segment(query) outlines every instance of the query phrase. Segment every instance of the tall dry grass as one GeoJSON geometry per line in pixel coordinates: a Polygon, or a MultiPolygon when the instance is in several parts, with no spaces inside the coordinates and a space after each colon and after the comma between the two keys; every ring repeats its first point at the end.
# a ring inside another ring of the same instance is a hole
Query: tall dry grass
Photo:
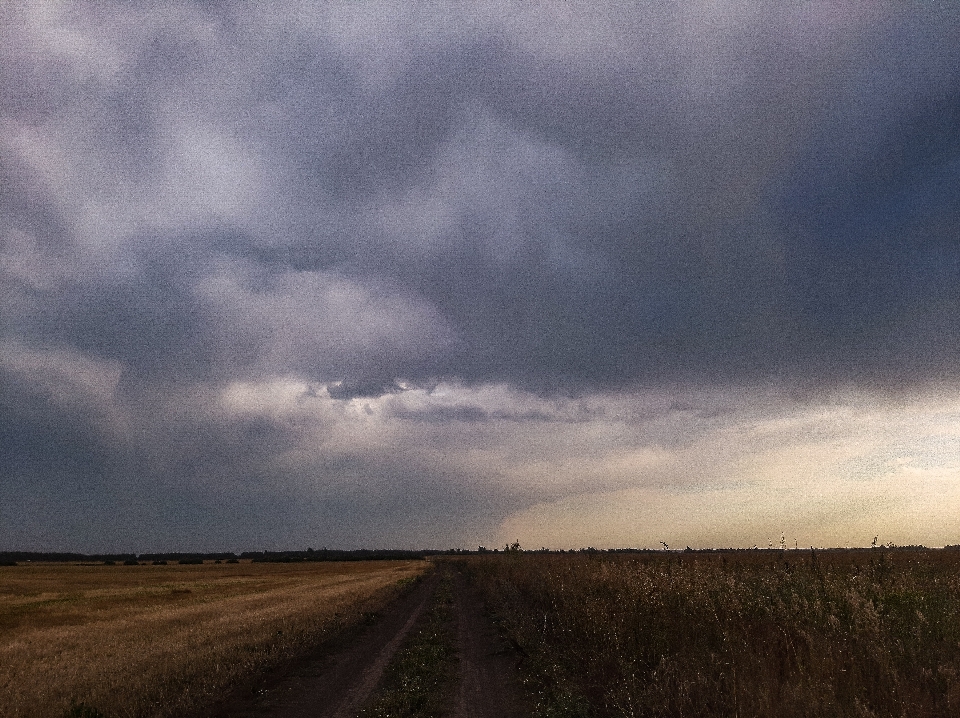
{"type": "Polygon", "coordinates": [[[510,635],[526,651],[530,681],[538,696],[538,716],[751,716],[787,718],[795,716],[960,716],[960,551],[897,552],[880,549],[872,552],[756,552],[641,556],[524,554],[477,557],[466,564],[510,635]]]}
{"type": "Polygon", "coordinates": [[[12,718],[59,717],[75,703],[90,705],[110,717],[178,716],[211,702],[226,688],[299,651],[338,627],[383,604],[403,581],[419,574],[428,566],[423,561],[391,562],[129,566],[32,565],[0,568],[0,715],[12,718]]]}

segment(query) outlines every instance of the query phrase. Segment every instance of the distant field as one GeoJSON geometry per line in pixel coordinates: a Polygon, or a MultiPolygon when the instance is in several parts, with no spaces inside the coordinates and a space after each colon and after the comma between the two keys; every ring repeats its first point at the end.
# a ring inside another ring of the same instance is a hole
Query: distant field
{"type": "Polygon", "coordinates": [[[380,605],[400,583],[428,569],[426,561],[371,561],[285,564],[254,563],[152,566],[95,566],[40,564],[0,567],[0,714],[9,718],[61,716],[75,704],[91,706],[109,716],[174,716],[208,702],[225,688],[316,641],[331,630],[380,605]]]}
{"type": "Polygon", "coordinates": [[[903,551],[879,549],[847,552],[757,551],[718,554],[672,553],[638,555],[517,553],[474,557],[459,561],[482,589],[510,636],[524,650],[528,682],[537,691],[537,717],[741,716],[780,718],[807,716],[891,717],[960,715],[960,551],[903,551]]]}

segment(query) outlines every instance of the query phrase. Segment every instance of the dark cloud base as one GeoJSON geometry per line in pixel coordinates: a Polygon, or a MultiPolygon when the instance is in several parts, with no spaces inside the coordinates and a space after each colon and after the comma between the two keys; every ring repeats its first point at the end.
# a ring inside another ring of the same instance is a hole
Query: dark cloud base
{"type": "MultiPolygon", "coordinates": [[[[125,9],[103,5],[40,20],[25,9],[4,9],[0,77],[0,238],[3,249],[3,414],[0,430],[6,532],[0,540],[27,548],[116,548],[89,544],[97,526],[116,526],[118,545],[140,534],[184,537],[158,549],[231,548],[230,542],[299,540],[324,523],[332,545],[430,544],[509,508],[470,492],[470,477],[452,476],[419,504],[389,497],[422,479],[394,479],[375,500],[348,493],[311,503],[270,489],[277,457],[305,441],[303,432],[267,414],[254,419],[160,412],[173,396],[215,397],[233,382],[293,376],[321,387],[336,401],[371,398],[452,380],[471,386],[502,384],[543,396],[573,396],[666,384],[715,387],[769,384],[803,392],[851,384],[882,393],[958,382],[960,339],[960,13],[950,5],[906,4],[861,17],[854,3],[836,5],[837,24],[772,3],[747,11],[731,2],[714,9],[600,8],[606,35],[576,43],[541,16],[451,26],[439,17],[399,13],[390,24],[357,10],[351,25],[334,12],[309,20],[267,9],[262,17],[216,4],[184,5],[167,19],[145,15],[135,29],[118,21],[125,9]],[[39,356],[77,356],[120,373],[110,398],[58,404],[59,369],[24,364],[39,356]],[[143,430],[120,438],[103,428],[118,412],[143,430]],[[221,503],[202,487],[208,482],[242,487],[221,503]],[[51,38],[51,27],[75,33],[76,48],[51,38]],[[224,538],[201,538],[212,524],[224,538]]],[[[442,408],[429,412],[439,424],[501,420],[496,409],[442,408]]]]}

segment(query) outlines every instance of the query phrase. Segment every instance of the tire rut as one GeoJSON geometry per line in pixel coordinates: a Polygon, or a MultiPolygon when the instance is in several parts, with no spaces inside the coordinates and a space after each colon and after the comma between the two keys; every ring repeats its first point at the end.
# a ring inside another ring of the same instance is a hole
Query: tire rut
{"type": "Polygon", "coordinates": [[[356,718],[374,695],[391,660],[421,619],[432,600],[443,574],[451,573],[456,627],[458,676],[446,715],[456,718],[523,718],[533,713],[521,687],[518,666],[519,655],[499,634],[485,609],[478,592],[461,573],[449,565],[440,565],[410,592],[384,608],[375,622],[367,626],[356,626],[317,648],[312,654],[284,666],[201,715],[207,718],[356,718]]]}
{"type": "Polygon", "coordinates": [[[259,718],[264,717],[289,718],[355,718],[376,687],[392,657],[423,613],[437,587],[439,580],[438,571],[432,571],[419,586],[383,609],[374,624],[355,627],[319,647],[314,653],[280,669],[260,682],[256,690],[247,690],[234,696],[203,715],[217,718],[259,718]]]}
{"type": "Polygon", "coordinates": [[[517,653],[500,635],[486,611],[478,593],[460,572],[455,572],[454,577],[455,601],[458,629],[458,639],[460,651],[460,680],[452,718],[520,718],[531,715],[532,710],[525,700],[519,677],[517,653]]]}

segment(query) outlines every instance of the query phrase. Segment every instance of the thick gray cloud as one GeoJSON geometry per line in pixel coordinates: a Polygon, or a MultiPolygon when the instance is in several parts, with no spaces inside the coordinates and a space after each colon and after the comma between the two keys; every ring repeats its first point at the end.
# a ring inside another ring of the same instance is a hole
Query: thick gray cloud
{"type": "MultiPolygon", "coordinates": [[[[403,5],[238,9],[216,3],[141,5],[30,3],[0,10],[0,207],[3,423],[4,540],[54,547],[91,538],[90,526],[114,525],[123,544],[143,525],[161,542],[169,525],[193,543],[301,540],[327,524],[331,543],[416,542],[422,526],[444,524],[429,541],[460,540],[456,525],[480,526],[537,497],[491,493],[471,468],[418,465],[415,452],[343,445],[322,450],[358,467],[348,491],[336,463],[300,455],[338,433],[336,414],[301,425],[261,410],[239,417],[217,410],[231,386],[288,380],[308,387],[305,401],[360,404],[452,382],[461,387],[508,386],[535,403],[665,386],[722,390],[769,384],[813,395],[851,384],[888,394],[956,383],[960,327],[960,12],[950,4],[742,3],[733,2],[532,9],[523,4],[481,4],[459,13],[403,5]],[[78,527],[48,530],[43,512],[66,516],[76,508],[78,527]],[[360,476],[380,476],[365,499],[360,476]],[[222,539],[202,539],[212,524],[222,539]]],[[[453,454],[467,426],[564,424],[538,407],[438,403],[379,407],[402,426],[435,426],[453,454]]]]}

